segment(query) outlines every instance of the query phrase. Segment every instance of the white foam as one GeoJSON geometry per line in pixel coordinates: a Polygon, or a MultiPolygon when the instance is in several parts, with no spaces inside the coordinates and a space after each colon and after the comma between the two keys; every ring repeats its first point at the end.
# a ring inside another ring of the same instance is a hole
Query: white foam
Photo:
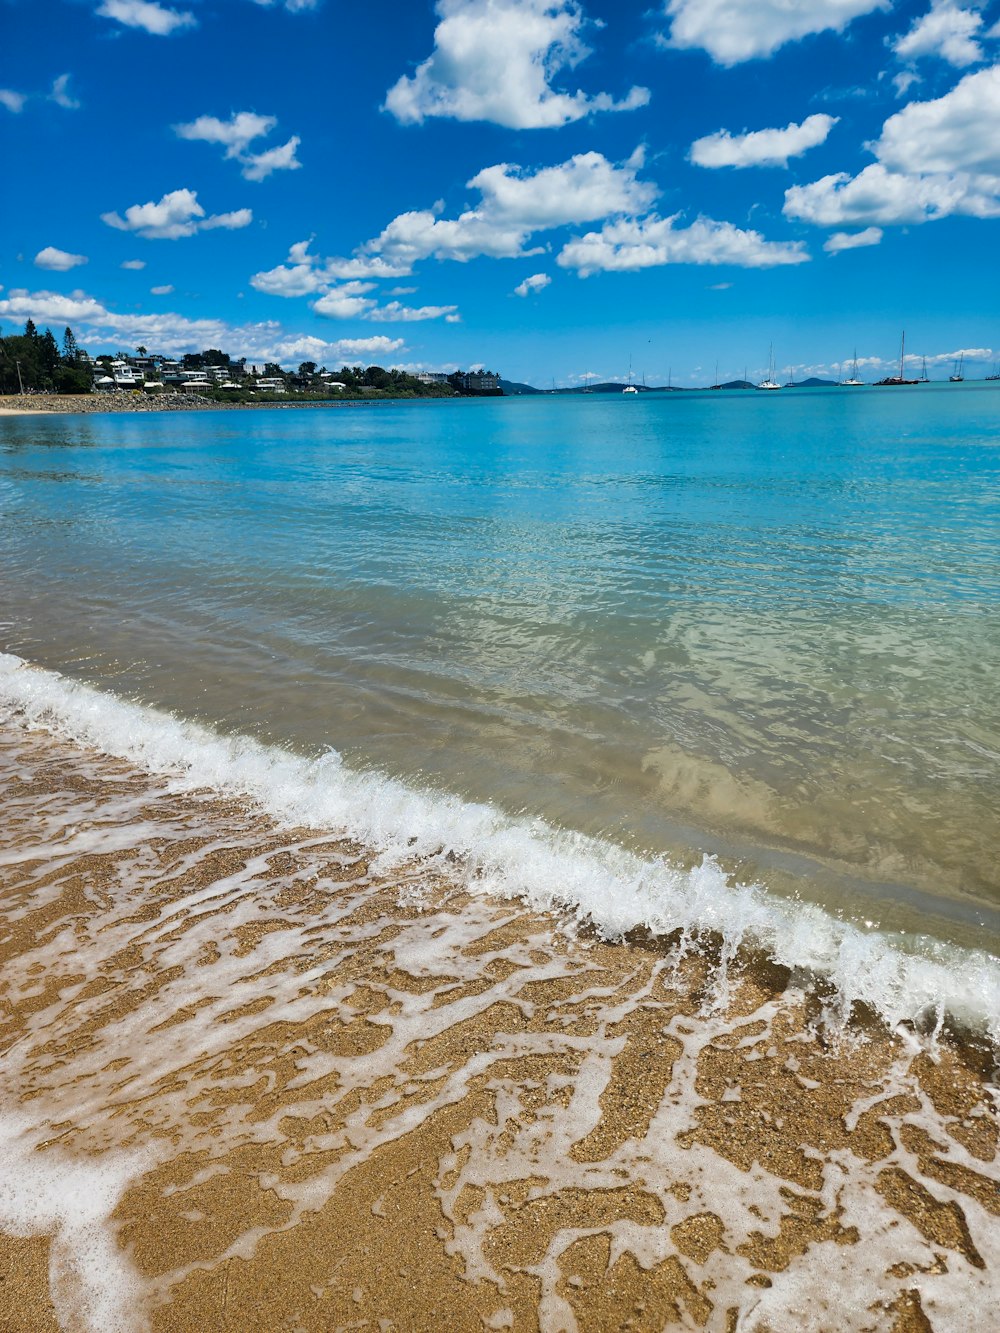
{"type": "Polygon", "coordinates": [[[722,935],[728,956],[743,942],[762,948],[778,963],[822,975],[834,983],[843,1012],[862,1001],[892,1025],[940,1020],[944,1014],[982,1030],[1000,1045],[1000,959],[925,939],[912,953],[887,936],[840,921],[816,906],[773,897],[758,885],[735,884],[711,856],[689,872],[641,858],[607,842],[505,814],[494,807],[422,791],[385,776],[350,771],[334,751],[312,760],[243,737],[223,738],[204,727],[121,699],[27,664],[15,656],[0,653],[0,705],[29,724],[125,760],[164,777],[179,791],[210,787],[224,794],[247,796],[275,819],[294,825],[345,832],[377,851],[385,871],[418,857],[449,864],[457,858],[476,893],[518,896],[533,908],[558,910],[576,923],[591,923],[606,938],[617,938],[638,926],[663,935],[679,930],[692,938],[709,931],[722,935]]]}

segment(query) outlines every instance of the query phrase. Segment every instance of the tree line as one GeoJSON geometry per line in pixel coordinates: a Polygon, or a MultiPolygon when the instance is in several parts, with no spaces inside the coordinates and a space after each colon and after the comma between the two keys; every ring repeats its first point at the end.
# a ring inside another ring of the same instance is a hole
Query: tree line
{"type": "MultiPolygon", "coordinates": [[[[61,348],[49,327],[41,333],[30,318],[22,334],[0,336],[0,394],[36,391],[76,394],[88,394],[93,386],[92,364],[69,326],[65,327],[61,348]]],[[[334,391],[340,396],[382,395],[412,397],[435,397],[497,391],[483,387],[481,381],[490,375],[490,371],[455,372],[443,382],[427,383],[400,369],[387,369],[378,365],[343,365],[338,372],[329,372],[312,361],[301,362],[296,372],[287,372],[274,362],[266,363],[265,375],[283,379],[288,389],[311,395],[329,394],[326,382],[330,375],[345,388],[334,391]]],[[[227,369],[238,384],[245,378],[245,357],[234,361],[229,354],[214,347],[185,354],[179,359],[185,371],[205,370],[213,366],[227,369]]],[[[112,362],[110,354],[96,357],[96,363],[112,362]]],[[[135,352],[144,358],[147,348],[139,346],[135,352]]]]}
{"type": "Polygon", "coordinates": [[[52,391],[59,393],[89,393],[92,385],[92,375],[86,362],[81,359],[81,351],[71,328],[65,327],[61,349],[49,327],[41,334],[33,321],[28,319],[23,334],[0,337],[0,393],[8,394],[31,390],[52,391]]]}

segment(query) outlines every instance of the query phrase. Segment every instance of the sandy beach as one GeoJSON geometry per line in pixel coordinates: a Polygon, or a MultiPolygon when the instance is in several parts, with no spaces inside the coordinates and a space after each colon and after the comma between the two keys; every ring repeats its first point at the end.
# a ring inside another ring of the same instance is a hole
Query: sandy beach
{"type": "Polygon", "coordinates": [[[710,941],[634,939],[607,943],[464,883],[461,866],[381,865],[340,831],[278,826],[245,799],[157,776],[28,727],[8,708],[0,732],[0,877],[4,1178],[0,1193],[0,1329],[35,1329],[541,1329],[882,1330],[905,1333],[983,1326],[1000,1258],[996,1107],[987,1052],[945,1037],[935,1045],[857,1016],[840,1026],[823,987],[752,957],[721,959],[710,941]]]}
{"type": "MultiPolygon", "coordinates": [[[[125,391],[117,393],[95,393],[87,395],[67,395],[36,393],[25,395],[0,395],[0,417],[52,414],[118,414],[179,411],[211,411],[280,410],[339,405],[340,399],[320,400],[238,403],[219,402],[203,399],[196,393],[165,393],[154,396],[125,391]]],[[[366,400],[346,399],[349,405],[364,405],[366,400]]]]}

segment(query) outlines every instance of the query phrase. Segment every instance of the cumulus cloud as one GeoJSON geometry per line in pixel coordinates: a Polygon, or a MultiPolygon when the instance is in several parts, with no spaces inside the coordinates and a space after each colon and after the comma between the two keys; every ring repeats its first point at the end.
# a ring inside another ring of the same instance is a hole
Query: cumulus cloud
{"type": "Polygon", "coordinates": [[[949,93],[935,100],[911,103],[888,119],[874,148],[877,158],[892,170],[911,172],[939,172],[964,171],[1000,176],[1000,64],[965,76],[949,93]]]}
{"type": "Polygon", "coordinates": [[[234,326],[217,319],[190,319],[172,312],[153,314],[122,314],[110,310],[98,300],[81,292],[68,296],[43,290],[35,292],[19,289],[0,299],[0,317],[22,321],[30,317],[38,324],[72,325],[80,338],[108,342],[124,338],[173,354],[215,346],[224,347],[236,356],[294,366],[303,359],[341,363],[376,357],[385,360],[404,347],[404,339],[378,335],[366,338],[329,341],[315,336],[285,331],[277,322],[269,321],[234,326]]]}
{"type": "Polygon", "coordinates": [[[412,76],[402,76],[387,94],[385,108],[403,123],[418,123],[429,117],[446,117],[464,121],[489,121],[512,129],[558,127],[594,112],[630,110],[647,104],[649,91],[634,86],[624,99],[616,102],[610,94],[558,91],[551,85],[565,71],[573,69],[591,53],[582,38],[588,23],[577,0],[438,0],[434,50],[412,76]]]}
{"type": "Polygon", "coordinates": [[[146,261],[136,259],[123,261],[120,266],[123,270],[143,270],[146,266],[146,261]]]}
{"type": "Polygon", "coordinates": [[[245,179],[252,181],[262,181],[275,171],[299,169],[302,164],[297,158],[297,149],[301,141],[298,136],[292,136],[286,143],[254,155],[249,155],[244,161],[242,174],[245,179]]]}
{"type": "Polygon", "coordinates": [[[175,290],[173,285],[169,284],[165,284],[163,285],[153,286],[150,290],[153,295],[162,296],[172,294],[175,290]]]}
{"type": "Polygon", "coordinates": [[[87,256],[67,252],[52,246],[46,246],[36,254],[34,262],[37,267],[53,271],[63,272],[87,263],[87,256]]]}
{"type": "Polygon", "coordinates": [[[947,95],[930,101],[911,103],[885,121],[880,137],[871,147],[878,160],[854,176],[844,171],[786,191],[784,210],[786,215],[824,226],[905,224],[930,221],[953,215],[989,218],[1000,216],[1000,66],[966,75],[947,95]]]}
{"type": "Polygon", "coordinates": [[[266,294],[289,298],[307,295],[319,292],[333,280],[334,275],[328,272],[322,261],[309,253],[310,240],[294,243],[290,249],[287,262],[272,269],[256,273],[250,278],[251,285],[257,290],[266,294]]]}
{"type": "Polygon", "coordinates": [[[126,209],[124,218],[114,211],[100,215],[106,224],[117,229],[130,232],[147,239],[176,239],[193,235],[200,231],[216,229],[237,229],[245,227],[252,221],[252,210],[241,209],[229,213],[207,216],[204,209],[198,202],[196,192],[186,189],[181,189],[165,194],[160,201],[133,205],[126,209]]]}
{"type": "Polygon", "coordinates": [[[127,27],[140,29],[152,35],[166,36],[176,31],[196,26],[196,20],[193,14],[187,11],[180,12],[160,5],[153,0],[104,0],[96,12],[101,16],[111,19],[127,27]]]}
{"type": "Polygon", "coordinates": [[[956,214],[985,218],[1000,216],[1000,179],[959,173],[913,175],[888,171],[882,163],[873,163],[854,177],[845,172],[829,175],[807,185],[794,187],[786,191],[784,209],[785,215],[823,226],[910,224],[936,220],[956,214]]]}
{"type": "Polygon", "coordinates": [[[691,145],[690,160],[696,164],[706,168],[762,166],[787,166],[789,158],[795,157],[824,142],[839,118],[825,114],[812,114],[800,124],[791,123],[783,129],[766,129],[735,135],[723,130],[698,139],[691,145]]]}
{"type": "MultiPolygon", "coordinates": [[[[395,271],[387,267],[386,272],[376,272],[361,278],[341,279],[341,274],[350,261],[321,259],[310,252],[311,239],[294,244],[290,249],[287,262],[273,269],[255,274],[250,280],[253,287],[264,293],[288,298],[319,294],[311,307],[321,316],[338,319],[360,318],[376,322],[411,322],[441,318],[449,322],[458,322],[460,317],[454,305],[407,307],[395,299],[382,306],[371,294],[377,285],[371,278],[394,275],[395,271]]],[[[409,294],[416,288],[396,288],[392,295],[409,294]]]]}
{"type": "Polygon", "coordinates": [[[676,227],[677,217],[660,218],[652,215],[644,219],[624,219],[607,223],[600,232],[590,232],[567,243],[557,257],[559,266],[576,270],[582,278],[600,271],[631,271],[677,263],[705,265],[733,264],[740,267],[761,268],[797,264],[808,261],[809,256],[801,242],[769,242],[756,231],[740,229],[729,223],[701,217],[686,227],[676,227]]]}
{"type": "Polygon", "coordinates": [[[4,106],[7,110],[15,114],[19,114],[27,101],[29,95],[12,90],[13,89],[0,88],[0,105],[4,106]]]}
{"type": "Polygon", "coordinates": [[[858,16],[889,8],[889,0],[756,0],[753,4],[746,0],[667,0],[665,11],[672,24],[662,44],[681,49],[704,49],[719,65],[730,66],[752,59],[769,56],[785,44],[824,31],[841,31],[858,16]]]}
{"type": "Polygon", "coordinates": [[[928,12],[916,20],[908,32],[897,39],[892,45],[893,52],[902,60],[915,60],[926,57],[938,57],[961,69],[984,60],[984,51],[977,38],[981,33],[983,18],[978,11],[961,7],[950,0],[936,0],[928,12]]]}
{"type": "Polygon", "coordinates": [[[528,172],[506,162],[483,169],[466,184],[480,193],[480,203],[454,218],[441,217],[438,210],[419,210],[400,214],[376,237],[361,248],[361,253],[379,256],[401,271],[428,257],[465,262],[476,257],[511,258],[532,252],[524,249],[532,232],[586,222],[617,214],[642,212],[655,200],[656,187],[637,178],[644,156],[638,151],[623,164],[613,164],[597,152],[576,155],[559,165],[528,172]]]}
{"type": "Polygon", "coordinates": [[[871,226],[859,232],[851,233],[840,231],[831,234],[824,244],[823,249],[829,253],[837,253],[847,250],[878,245],[882,240],[883,232],[879,227],[871,226]]]}
{"type": "Polygon", "coordinates": [[[514,294],[522,298],[534,293],[539,292],[552,283],[551,277],[544,273],[536,273],[526,278],[514,288],[514,294]]]}
{"type": "Polygon", "coordinates": [[[255,153],[247,151],[253,142],[269,134],[278,123],[275,117],[254,112],[235,112],[227,121],[208,115],[201,115],[192,122],[175,125],[174,129],[178,137],[191,141],[200,141],[223,146],[226,159],[235,159],[241,163],[244,179],[260,182],[277,170],[297,170],[301,165],[297,158],[297,150],[301,141],[298,136],[293,136],[284,144],[255,153]]]}
{"type": "Polygon", "coordinates": [[[194,121],[175,125],[174,130],[178,137],[188,140],[200,141],[223,146],[227,158],[240,156],[254,139],[264,136],[277,125],[277,118],[267,115],[260,115],[254,112],[235,112],[227,121],[208,115],[198,116],[194,121]]]}
{"type": "Polygon", "coordinates": [[[374,288],[374,283],[356,282],[349,282],[337,287],[333,287],[313,303],[312,308],[322,316],[341,319],[354,318],[367,314],[376,306],[377,302],[366,294],[374,288]]]}

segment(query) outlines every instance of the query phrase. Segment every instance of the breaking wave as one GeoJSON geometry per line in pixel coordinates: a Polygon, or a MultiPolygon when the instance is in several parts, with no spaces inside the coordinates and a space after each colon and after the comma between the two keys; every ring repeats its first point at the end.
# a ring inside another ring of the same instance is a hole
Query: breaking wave
{"type": "Polygon", "coordinates": [[[223,737],[202,726],[119,698],[30,665],[14,655],[0,654],[0,704],[10,717],[126,761],[167,779],[180,792],[210,787],[221,794],[249,798],[271,817],[286,824],[346,833],[373,849],[385,871],[417,857],[459,869],[475,893],[518,897],[534,909],[559,912],[569,923],[590,926],[610,940],[641,928],[657,936],[678,936],[693,949],[704,936],[721,937],[723,962],[744,946],[762,950],[777,964],[825,979],[835,991],[837,1008],[846,1016],[857,1003],[873,1009],[890,1026],[940,1027],[948,1018],[1000,1041],[1000,960],[985,952],[966,950],[924,937],[904,941],[842,921],[814,905],[774,896],[760,885],[735,883],[711,856],[691,870],[643,858],[610,843],[530,819],[512,817],[494,807],[422,790],[380,774],[350,770],[333,750],[311,759],[243,737],[223,737]]]}

